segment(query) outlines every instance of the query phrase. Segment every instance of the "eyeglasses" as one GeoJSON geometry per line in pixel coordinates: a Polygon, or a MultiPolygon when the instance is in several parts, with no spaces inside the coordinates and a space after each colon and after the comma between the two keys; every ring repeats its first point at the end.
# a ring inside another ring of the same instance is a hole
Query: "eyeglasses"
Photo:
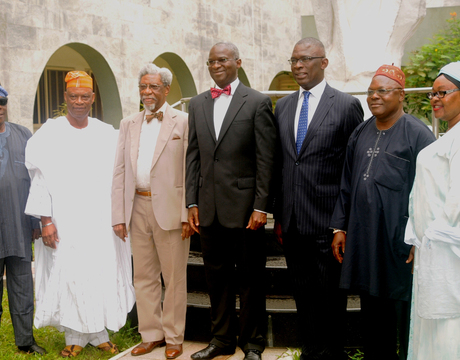
{"type": "Polygon", "coordinates": [[[161,85],[155,84],[140,84],[139,86],[139,90],[142,91],[148,90],[147,89],[147,88],[153,91],[158,91],[161,87],[161,85]]]}
{"type": "Polygon", "coordinates": [[[7,97],[3,97],[1,98],[0,99],[0,106],[6,106],[8,102],[8,98],[7,97]]]}
{"type": "Polygon", "coordinates": [[[426,95],[430,100],[434,97],[436,96],[437,97],[440,99],[444,98],[446,95],[460,90],[460,89],[456,88],[456,89],[447,90],[443,91],[432,92],[428,92],[426,95]]]}
{"type": "Polygon", "coordinates": [[[73,102],[78,100],[80,97],[83,102],[88,102],[92,100],[92,94],[90,95],[81,95],[69,94],[67,97],[73,102]]]}
{"type": "Polygon", "coordinates": [[[238,58],[233,59],[225,58],[220,58],[222,59],[214,60],[208,60],[206,63],[207,66],[210,67],[218,63],[219,65],[223,65],[224,64],[228,61],[233,60],[238,60],[238,58]]]}
{"type": "Polygon", "coordinates": [[[383,96],[395,90],[402,90],[402,88],[395,88],[391,89],[386,89],[368,90],[366,93],[368,97],[372,97],[376,92],[378,96],[383,96]]]}
{"type": "Polygon", "coordinates": [[[297,63],[298,62],[303,63],[301,64],[306,64],[312,60],[315,59],[321,59],[325,57],[323,56],[313,56],[315,57],[310,56],[306,56],[299,59],[292,58],[287,61],[290,63],[290,64],[295,66],[297,63]]]}

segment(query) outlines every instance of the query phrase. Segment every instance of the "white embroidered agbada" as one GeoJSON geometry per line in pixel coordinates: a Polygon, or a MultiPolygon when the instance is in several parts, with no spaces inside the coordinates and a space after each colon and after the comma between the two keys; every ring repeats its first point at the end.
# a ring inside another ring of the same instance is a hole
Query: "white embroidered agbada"
{"type": "Polygon", "coordinates": [[[88,118],[88,126],[82,129],[73,128],[64,116],[47,121],[28,142],[26,150],[26,164],[31,177],[31,188],[25,213],[36,216],[51,216],[59,237],[56,250],[44,246],[41,240],[35,243],[35,280],[36,308],[34,325],[38,328],[50,325],[61,331],[67,328],[83,333],[97,333],[107,328],[116,332],[125,324],[128,311],[132,309],[135,299],[132,284],[131,252],[129,241],[124,242],[115,236],[111,226],[111,186],[117,134],[113,127],[93,118],[88,118]]]}
{"type": "Polygon", "coordinates": [[[460,125],[457,124],[441,138],[420,152],[417,161],[416,176],[410,199],[409,208],[410,219],[406,231],[406,243],[416,245],[414,275],[413,304],[411,314],[411,329],[408,359],[425,360],[439,359],[444,360],[460,359],[460,125]]]}

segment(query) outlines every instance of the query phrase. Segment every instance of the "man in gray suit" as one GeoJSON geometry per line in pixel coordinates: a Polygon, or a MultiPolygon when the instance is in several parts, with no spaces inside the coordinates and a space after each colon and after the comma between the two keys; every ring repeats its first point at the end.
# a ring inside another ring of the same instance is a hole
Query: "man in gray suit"
{"type": "Polygon", "coordinates": [[[40,237],[39,221],[25,214],[24,212],[29,192],[30,179],[24,163],[25,159],[24,153],[27,141],[32,135],[28,129],[17,124],[7,122],[7,114],[8,92],[0,85],[0,276],[0,318],[3,312],[1,304],[3,293],[3,273],[7,270],[7,282],[9,306],[16,344],[21,351],[44,355],[46,350],[36,344],[33,333],[34,294],[33,289],[33,278],[31,265],[32,257],[32,242],[40,237]]]}
{"type": "Polygon", "coordinates": [[[336,324],[341,324],[346,308],[346,296],[338,291],[340,268],[334,260],[331,248],[333,233],[329,226],[330,219],[338,196],[345,151],[348,139],[354,128],[363,120],[363,111],[359,100],[330,87],[324,79],[324,72],[328,64],[323,44],[315,38],[304,38],[296,44],[290,59],[292,73],[296,81],[300,86],[300,90],[278,101],[275,111],[275,116],[281,142],[283,171],[281,190],[276,199],[275,217],[277,221],[276,229],[282,236],[286,259],[297,307],[300,339],[302,346],[301,360],[314,359],[344,359],[342,329],[336,324]]]}
{"type": "Polygon", "coordinates": [[[246,354],[245,360],[259,360],[264,349],[265,299],[263,279],[265,264],[264,226],[269,205],[269,194],[274,164],[276,141],[276,131],[270,98],[243,85],[238,78],[238,70],[241,65],[238,49],[231,43],[218,43],[212,47],[207,64],[211,76],[217,86],[193,98],[189,107],[189,142],[186,161],[186,202],[189,208],[189,223],[194,230],[200,233],[202,250],[211,303],[212,339],[208,347],[192,355],[194,360],[207,360],[219,355],[234,354],[238,334],[238,344],[246,354]],[[235,311],[235,293],[239,287],[240,293],[239,335],[235,311]]]}

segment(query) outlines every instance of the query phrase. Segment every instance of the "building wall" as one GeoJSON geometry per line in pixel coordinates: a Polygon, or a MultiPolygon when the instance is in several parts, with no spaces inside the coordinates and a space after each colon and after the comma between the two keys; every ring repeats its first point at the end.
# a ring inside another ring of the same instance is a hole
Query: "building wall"
{"type": "MultiPolygon", "coordinates": [[[[267,90],[274,76],[282,70],[289,70],[288,60],[294,44],[301,36],[301,15],[312,15],[310,1],[278,0],[229,0],[225,2],[210,0],[169,1],[149,0],[82,0],[75,2],[64,0],[0,0],[0,81],[10,94],[9,111],[9,120],[32,128],[33,107],[36,90],[41,74],[54,52],[66,44],[81,43],[93,48],[96,52],[86,54],[85,60],[89,63],[93,55],[100,54],[113,74],[121,102],[121,112],[112,114],[109,122],[116,124],[121,118],[138,111],[139,101],[137,85],[137,73],[142,65],[152,61],[165,52],[177,54],[185,63],[193,76],[198,94],[212,85],[205,63],[211,46],[217,41],[228,40],[233,42],[239,47],[244,69],[253,88],[267,90]]],[[[104,103],[104,115],[110,104],[104,103]]],[[[98,74],[94,73],[99,84],[98,74]]]]}

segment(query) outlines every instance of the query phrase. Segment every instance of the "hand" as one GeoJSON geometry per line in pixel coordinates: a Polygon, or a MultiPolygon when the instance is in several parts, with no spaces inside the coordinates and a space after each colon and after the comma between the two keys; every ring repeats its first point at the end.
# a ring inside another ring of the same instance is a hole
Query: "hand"
{"type": "Polygon", "coordinates": [[[196,232],[189,226],[191,225],[187,222],[182,222],[182,230],[181,237],[182,235],[182,240],[184,240],[187,238],[188,238],[194,234],[196,232]]]}
{"type": "Polygon", "coordinates": [[[117,236],[118,237],[125,242],[128,235],[125,222],[121,224],[118,224],[113,226],[113,230],[117,236]]]}
{"type": "Polygon", "coordinates": [[[277,241],[280,245],[283,245],[282,232],[281,228],[281,224],[279,221],[275,220],[274,229],[275,237],[277,241]]]}
{"type": "MultiPolygon", "coordinates": [[[[415,246],[412,246],[412,247],[409,254],[408,259],[407,258],[406,263],[410,263],[413,262],[415,251],[415,246]]],[[[414,262],[412,265],[412,273],[413,275],[414,266],[414,262]]]]}
{"type": "Polygon", "coordinates": [[[247,226],[246,229],[256,230],[266,224],[267,220],[267,215],[264,213],[257,211],[253,211],[250,218],[247,226]]]}
{"type": "Polygon", "coordinates": [[[333,251],[333,254],[336,259],[339,263],[343,263],[343,255],[345,251],[346,235],[344,232],[337,232],[334,236],[333,241],[331,246],[333,251]]]}
{"type": "Polygon", "coordinates": [[[188,221],[191,228],[194,232],[200,233],[199,230],[199,212],[198,207],[192,207],[188,209],[188,221]]]}
{"type": "Polygon", "coordinates": [[[57,230],[54,224],[52,224],[45,227],[42,227],[42,238],[44,245],[49,247],[53,249],[57,249],[56,243],[60,242],[59,241],[57,233],[57,230]]]}
{"type": "Polygon", "coordinates": [[[32,232],[32,241],[39,239],[41,237],[41,233],[40,228],[36,229],[33,229],[32,232]]]}

